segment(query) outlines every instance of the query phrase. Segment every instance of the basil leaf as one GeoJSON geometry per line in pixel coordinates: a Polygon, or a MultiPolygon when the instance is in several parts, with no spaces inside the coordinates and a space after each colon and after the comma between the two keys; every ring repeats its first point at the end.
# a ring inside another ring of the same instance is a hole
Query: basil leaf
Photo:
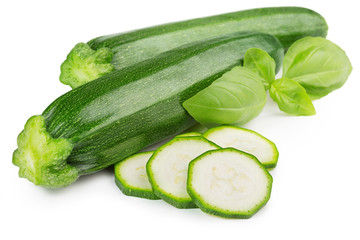
{"type": "Polygon", "coordinates": [[[257,75],[250,70],[244,67],[236,67],[231,70],[215,81],[208,87],[199,92],[194,96],[184,102],[183,106],[196,121],[208,126],[220,124],[235,124],[240,125],[249,121],[260,114],[266,102],[266,93],[263,84],[257,75]]]}
{"type": "Polygon", "coordinates": [[[320,98],[341,87],[346,81],[352,70],[351,64],[345,52],[338,46],[325,38],[317,37],[306,37],[297,41],[290,47],[285,55],[283,63],[283,77],[290,78],[300,83],[312,98],[320,98]]]}
{"type": "Polygon", "coordinates": [[[285,78],[281,78],[274,81],[271,85],[269,92],[271,97],[278,105],[281,110],[287,113],[295,115],[314,115],[316,112],[310,98],[303,87],[297,82],[291,79],[285,78]]]}
{"type": "Polygon", "coordinates": [[[257,74],[261,79],[264,85],[265,89],[269,89],[270,85],[275,79],[275,69],[276,65],[274,59],[266,52],[260,49],[256,48],[251,48],[246,51],[244,58],[244,67],[245,67],[251,70],[257,74]]]}

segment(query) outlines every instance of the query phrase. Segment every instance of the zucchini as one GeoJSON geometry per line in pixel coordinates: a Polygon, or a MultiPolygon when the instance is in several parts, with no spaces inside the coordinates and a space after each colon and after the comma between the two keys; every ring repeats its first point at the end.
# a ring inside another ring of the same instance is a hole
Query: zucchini
{"type": "Polygon", "coordinates": [[[202,135],[207,139],[224,148],[231,147],[248,153],[253,155],[267,168],[272,168],[276,167],[279,155],[276,145],[271,141],[258,133],[251,130],[233,126],[225,125],[209,129],[202,135]]]}
{"type": "Polygon", "coordinates": [[[267,203],[270,197],[272,185],[272,177],[259,161],[254,156],[232,148],[223,148],[225,149],[214,150],[206,152],[190,162],[188,172],[187,190],[194,202],[201,210],[207,213],[227,218],[249,218],[267,203]]]}
{"type": "Polygon", "coordinates": [[[153,199],[159,199],[153,192],[147,176],[146,169],[146,164],[152,155],[153,155],[154,151],[150,151],[146,152],[143,152],[133,155],[118,163],[114,167],[115,178],[115,182],[118,187],[125,195],[138,197],[142,198],[153,199]]]}
{"type": "MultiPolygon", "coordinates": [[[[306,36],[317,36],[326,37],[328,28],[326,22],[322,16],[315,12],[309,9],[297,7],[273,7],[269,8],[262,8],[240,11],[213,16],[166,24],[137,30],[129,32],[109,35],[100,37],[90,40],[87,44],[83,43],[77,44],[69,54],[61,67],[60,81],[71,86],[73,88],[104,75],[114,70],[120,69],[141,61],[151,58],[163,52],[167,51],[185,44],[208,38],[241,31],[257,31],[267,33],[276,36],[286,49],[294,42],[299,39],[306,36]]],[[[280,65],[277,65],[277,70],[279,70],[280,65]]]]}
{"type": "Polygon", "coordinates": [[[155,194],[156,195],[168,203],[178,208],[194,208],[196,207],[191,198],[187,193],[186,186],[188,165],[191,160],[205,152],[210,150],[219,149],[220,147],[200,136],[192,136],[190,137],[176,137],[156,150],[149,160],[146,165],[146,170],[150,183],[155,194]]]}
{"type": "Polygon", "coordinates": [[[137,152],[143,148],[183,131],[196,124],[195,120],[190,117],[182,107],[184,101],[209,85],[224,73],[240,63],[247,49],[254,47],[263,49],[267,52],[280,64],[283,56],[283,48],[277,39],[271,35],[260,33],[236,33],[190,44],[161,54],[156,57],[113,72],[72,90],[61,96],[48,106],[42,114],[35,116],[26,124],[23,132],[18,137],[18,147],[13,156],[13,163],[20,168],[19,173],[20,177],[24,177],[36,184],[51,188],[63,187],[72,183],[81,175],[88,174],[105,168],[116,163],[137,152]]]}

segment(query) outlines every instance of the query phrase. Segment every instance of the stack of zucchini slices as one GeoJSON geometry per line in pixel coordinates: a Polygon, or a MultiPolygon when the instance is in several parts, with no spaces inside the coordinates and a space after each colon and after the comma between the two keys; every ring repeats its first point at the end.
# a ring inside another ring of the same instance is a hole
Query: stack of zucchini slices
{"type": "Polygon", "coordinates": [[[196,132],[191,132],[179,135],[174,138],[154,151],[142,152],[131,156],[115,165],[115,182],[122,192],[127,195],[150,199],[161,199],[178,208],[194,208],[198,207],[204,212],[226,218],[250,218],[267,203],[270,197],[272,185],[272,177],[267,170],[275,167],[279,156],[278,151],[274,143],[256,132],[247,129],[231,126],[219,126],[208,130],[203,134],[196,132]]]}

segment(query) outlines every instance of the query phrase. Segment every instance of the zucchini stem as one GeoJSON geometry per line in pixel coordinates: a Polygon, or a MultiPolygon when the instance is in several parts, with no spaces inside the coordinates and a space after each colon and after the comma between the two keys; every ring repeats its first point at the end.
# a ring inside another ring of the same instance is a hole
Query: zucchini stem
{"type": "Polygon", "coordinates": [[[112,49],[104,47],[96,50],[91,49],[89,45],[84,43],[78,43],[70,52],[67,57],[66,60],[62,63],[61,68],[60,81],[64,84],[69,85],[73,88],[75,88],[102,76],[114,71],[114,67],[112,63],[113,56],[112,49]]]}
{"type": "Polygon", "coordinates": [[[35,115],[30,118],[25,125],[24,130],[19,135],[17,141],[18,149],[15,150],[13,154],[13,164],[19,167],[19,176],[27,179],[35,184],[50,188],[55,188],[67,186],[74,182],[79,176],[78,171],[76,168],[66,163],[66,159],[70,154],[73,148],[73,144],[68,139],[62,138],[55,139],[47,132],[44,117],[40,115],[35,115]]]}

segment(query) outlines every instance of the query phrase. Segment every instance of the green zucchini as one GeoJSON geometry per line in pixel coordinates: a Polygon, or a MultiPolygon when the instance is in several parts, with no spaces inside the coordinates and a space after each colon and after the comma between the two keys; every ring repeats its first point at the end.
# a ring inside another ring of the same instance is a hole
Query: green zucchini
{"type": "Polygon", "coordinates": [[[159,198],[153,193],[152,188],[148,180],[146,169],[146,164],[152,155],[153,155],[154,151],[149,151],[147,152],[142,152],[131,156],[118,163],[114,165],[115,183],[119,188],[125,195],[132,196],[154,200],[159,198]]]}
{"type": "MultiPolygon", "coordinates": [[[[61,67],[60,81],[74,88],[99,77],[105,75],[114,70],[123,68],[133,64],[153,57],[163,52],[167,51],[185,44],[208,38],[241,31],[257,31],[267,33],[276,36],[286,49],[294,42],[299,39],[306,36],[317,36],[326,37],[328,28],[326,22],[322,16],[315,12],[309,9],[297,7],[272,7],[270,8],[262,8],[240,11],[219,15],[166,24],[137,30],[125,33],[114,34],[100,37],[90,40],[87,44],[83,43],[77,44],[69,54],[61,67]]],[[[279,70],[279,64],[276,69],[279,70]]]]}
{"type": "Polygon", "coordinates": [[[247,49],[254,47],[262,49],[270,54],[278,64],[282,61],[283,49],[279,41],[271,35],[260,33],[235,33],[232,34],[190,44],[161,54],[156,57],[113,72],[72,90],[61,96],[48,106],[42,114],[31,118],[18,138],[18,147],[13,156],[13,163],[20,168],[19,173],[20,177],[24,177],[36,184],[51,188],[62,187],[70,184],[76,180],[78,176],[94,172],[114,164],[135,153],[147,146],[162,140],[169,136],[179,133],[196,124],[195,120],[189,116],[182,106],[183,102],[209,85],[227,71],[240,64],[247,49]]]}
{"type": "Polygon", "coordinates": [[[187,190],[193,201],[201,210],[207,213],[227,218],[249,218],[267,203],[270,197],[273,179],[269,173],[259,161],[253,155],[231,148],[226,148],[222,149],[208,151],[191,161],[188,168],[187,186],[187,190]]]}

